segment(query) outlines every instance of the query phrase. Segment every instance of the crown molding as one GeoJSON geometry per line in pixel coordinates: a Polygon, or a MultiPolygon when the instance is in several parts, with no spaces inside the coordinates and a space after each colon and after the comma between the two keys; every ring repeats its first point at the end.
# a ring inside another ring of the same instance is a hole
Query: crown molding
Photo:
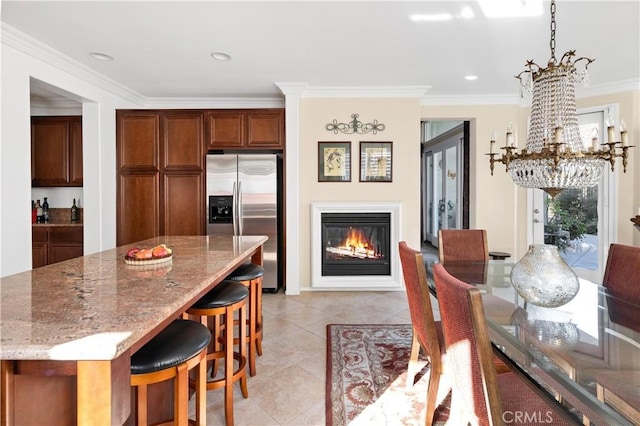
{"type": "Polygon", "coordinates": [[[273,84],[275,84],[282,92],[285,96],[290,95],[297,95],[299,96],[304,94],[308,89],[308,84],[303,82],[277,82],[273,84]]]}
{"type": "Polygon", "coordinates": [[[144,102],[144,108],[155,109],[232,109],[237,108],[241,109],[252,108],[284,108],[285,103],[283,98],[244,98],[240,97],[236,98],[185,98],[160,97],[156,98],[147,98],[144,102]]]}
{"type": "Polygon", "coordinates": [[[577,88],[575,97],[579,99],[598,96],[609,95],[616,93],[634,91],[640,91],[640,79],[629,79],[615,82],[607,83],[585,87],[586,88],[577,88]]]}

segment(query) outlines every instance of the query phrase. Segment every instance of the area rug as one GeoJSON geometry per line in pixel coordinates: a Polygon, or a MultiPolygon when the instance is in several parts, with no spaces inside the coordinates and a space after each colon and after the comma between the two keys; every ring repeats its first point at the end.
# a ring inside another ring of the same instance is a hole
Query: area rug
{"type": "MultiPolygon", "coordinates": [[[[426,360],[421,360],[422,376],[413,386],[406,386],[406,375],[412,340],[411,325],[329,324],[327,328],[326,420],[327,426],[366,425],[423,425],[428,377],[428,366],[426,360]]],[[[445,424],[448,410],[443,406],[436,412],[435,424],[445,424]]]]}

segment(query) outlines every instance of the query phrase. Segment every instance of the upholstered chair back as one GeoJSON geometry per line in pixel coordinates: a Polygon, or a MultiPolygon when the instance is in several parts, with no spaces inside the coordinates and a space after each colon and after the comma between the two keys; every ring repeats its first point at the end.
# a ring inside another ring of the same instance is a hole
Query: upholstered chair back
{"type": "Polygon", "coordinates": [[[439,237],[438,241],[440,262],[455,261],[472,261],[481,262],[489,259],[486,230],[480,229],[450,229],[448,230],[439,230],[439,237]]]}

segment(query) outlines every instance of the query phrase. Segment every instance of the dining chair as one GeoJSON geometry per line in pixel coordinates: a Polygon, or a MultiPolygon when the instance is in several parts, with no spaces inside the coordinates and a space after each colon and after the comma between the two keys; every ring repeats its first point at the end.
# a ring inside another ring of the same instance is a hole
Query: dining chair
{"type": "Polygon", "coordinates": [[[640,300],[640,247],[636,247],[619,244],[611,244],[607,258],[607,262],[603,278],[603,285],[615,295],[636,300],[640,300]]]}
{"type": "Polygon", "coordinates": [[[430,364],[429,369],[429,380],[427,393],[426,414],[426,424],[431,425],[436,409],[441,376],[443,372],[442,359],[442,331],[440,322],[435,320],[433,312],[424,261],[421,253],[409,247],[404,240],[399,245],[399,251],[407,295],[413,333],[413,338],[407,374],[407,385],[414,385],[415,377],[418,372],[418,357],[421,349],[428,358],[430,364]]]}
{"type": "MultiPolygon", "coordinates": [[[[438,397],[439,393],[441,398],[445,396],[449,389],[441,388],[445,368],[444,363],[444,345],[441,322],[435,319],[427,278],[426,269],[422,253],[408,246],[405,241],[400,241],[399,246],[399,252],[407,294],[413,333],[413,338],[409,363],[407,373],[407,385],[413,385],[418,371],[418,358],[421,349],[430,362],[426,412],[427,425],[430,425],[433,420],[437,406],[440,401],[438,397]]],[[[499,358],[494,358],[495,367],[499,374],[511,370],[499,358]]]]}
{"type": "Polygon", "coordinates": [[[440,262],[455,261],[471,261],[482,262],[489,259],[489,255],[486,230],[482,229],[452,229],[442,230],[438,230],[438,242],[439,258],[440,262]]]}
{"type": "Polygon", "coordinates": [[[497,374],[493,359],[493,354],[483,308],[481,293],[477,288],[461,281],[449,274],[441,264],[434,264],[434,277],[443,331],[445,348],[447,355],[447,374],[452,384],[451,416],[456,416],[454,424],[502,425],[514,421],[514,415],[540,416],[540,423],[565,424],[572,424],[565,416],[560,407],[553,406],[553,401],[546,401],[534,391],[518,376],[514,373],[497,374]]]}

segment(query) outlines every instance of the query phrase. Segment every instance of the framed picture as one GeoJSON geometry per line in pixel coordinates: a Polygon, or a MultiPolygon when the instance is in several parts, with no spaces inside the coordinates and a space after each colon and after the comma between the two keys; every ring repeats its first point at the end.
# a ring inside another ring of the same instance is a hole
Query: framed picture
{"type": "Polygon", "coordinates": [[[318,142],[318,182],[329,182],[334,181],[343,182],[347,182],[351,181],[351,142],[318,142]]]}
{"type": "Polygon", "coordinates": [[[360,142],[360,182],[392,182],[392,142],[360,142]]]}

